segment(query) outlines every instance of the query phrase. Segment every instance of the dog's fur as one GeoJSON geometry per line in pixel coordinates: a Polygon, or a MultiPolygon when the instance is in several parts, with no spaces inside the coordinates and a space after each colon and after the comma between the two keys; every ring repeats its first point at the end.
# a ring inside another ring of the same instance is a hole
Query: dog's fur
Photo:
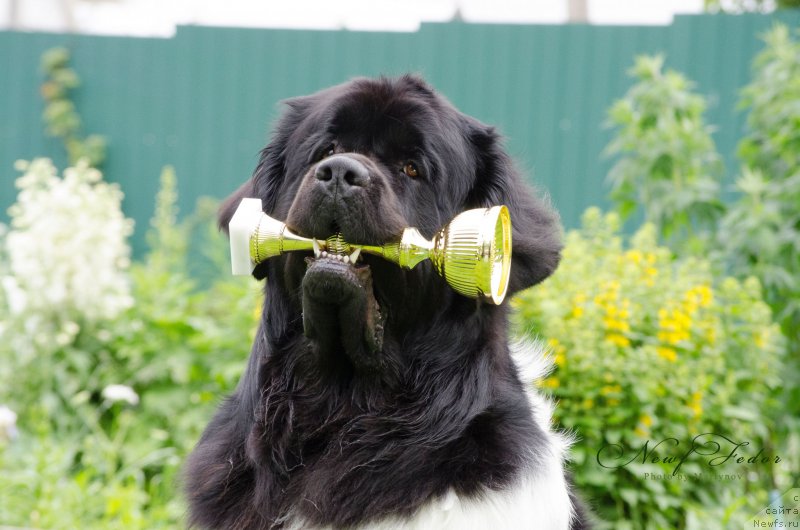
{"type": "MultiPolygon", "coordinates": [[[[267,261],[254,270],[255,278],[266,278],[264,309],[248,365],[237,389],[219,409],[187,462],[186,483],[191,525],[207,529],[426,528],[563,529],[584,527],[583,518],[571,501],[562,466],[566,442],[549,428],[549,408],[543,400],[529,396],[530,379],[523,384],[508,343],[508,302],[498,306],[457,295],[426,261],[409,271],[371,255],[356,266],[295,251],[267,261]]],[[[296,234],[323,239],[338,232],[350,243],[377,244],[396,239],[405,227],[414,226],[428,239],[457,214],[465,209],[506,204],[513,223],[513,253],[509,295],[541,281],[557,268],[561,248],[557,215],[525,187],[494,130],[461,113],[415,76],[392,79],[360,79],[290,101],[252,177],[221,208],[220,224],[226,226],[241,197],[260,197],[266,214],[284,221],[296,234]],[[415,171],[403,172],[412,161],[415,171]]]]}

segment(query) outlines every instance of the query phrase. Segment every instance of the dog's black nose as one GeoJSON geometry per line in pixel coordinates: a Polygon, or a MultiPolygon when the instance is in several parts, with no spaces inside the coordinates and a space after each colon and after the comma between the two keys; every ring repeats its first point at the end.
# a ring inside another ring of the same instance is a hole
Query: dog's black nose
{"type": "Polygon", "coordinates": [[[337,189],[342,193],[353,187],[365,187],[369,184],[370,178],[368,169],[360,162],[350,157],[343,155],[335,155],[322,161],[317,167],[315,171],[315,179],[329,189],[337,189]]]}

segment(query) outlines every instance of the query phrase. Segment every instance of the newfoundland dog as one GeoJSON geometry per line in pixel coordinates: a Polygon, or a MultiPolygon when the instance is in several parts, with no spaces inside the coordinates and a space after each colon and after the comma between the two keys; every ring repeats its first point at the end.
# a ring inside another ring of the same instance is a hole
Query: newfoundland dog
{"type": "MultiPolygon", "coordinates": [[[[532,391],[532,373],[524,374],[519,358],[544,366],[536,347],[508,345],[508,301],[498,306],[456,294],[427,261],[408,271],[373,255],[345,256],[310,251],[289,253],[256,266],[254,277],[266,280],[263,313],[245,372],[235,392],[220,407],[187,462],[185,483],[190,508],[189,525],[206,529],[478,529],[585,529],[584,517],[571,494],[563,469],[567,439],[550,429],[550,404],[532,391]]],[[[289,100],[252,177],[221,207],[220,224],[225,228],[242,197],[261,198],[264,211],[300,235],[322,239],[338,233],[354,244],[376,244],[396,240],[405,227],[416,227],[429,239],[462,210],[506,204],[513,224],[513,254],[508,294],[538,283],[552,273],[560,260],[559,217],[526,187],[493,129],[461,113],[416,76],[395,78],[359,79],[307,96],[289,100]]]]}

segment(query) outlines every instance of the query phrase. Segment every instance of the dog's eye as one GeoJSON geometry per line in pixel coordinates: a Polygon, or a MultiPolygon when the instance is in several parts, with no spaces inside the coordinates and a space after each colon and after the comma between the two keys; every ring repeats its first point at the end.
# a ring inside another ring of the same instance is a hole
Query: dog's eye
{"type": "Polygon", "coordinates": [[[412,178],[416,178],[420,175],[417,166],[412,162],[408,162],[403,166],[403,171],[408,177],[412,178]]]}
{"type": "Polygon", "coordinates": [[[335,144],[330,144],[320,152],[319,159],[320,160],[322,160],[335,154],[336,150],[336,148],[335,144]]]}

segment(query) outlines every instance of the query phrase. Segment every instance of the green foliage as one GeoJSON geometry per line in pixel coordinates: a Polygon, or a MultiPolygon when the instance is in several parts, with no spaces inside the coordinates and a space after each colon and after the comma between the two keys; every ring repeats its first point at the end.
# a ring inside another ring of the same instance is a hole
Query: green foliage
{"type": "Polygon", "coordinates": [[[623,98],[614,103],[609,112],[609,124],[615,128],[616,136],[606,148],[608,154],[620,156],[608,175],[612,186],[611,196],[624,219],[641,206],[646,217],[674,247],[698,252],[707,240],[707,233],[720,214],[722,207],[719,198],[719,180],[722,167],[711,136],[712,130],[702,121],[706,105],[703,97],[692,92],[692,85],[683,75],[671,70],[662,73],[663,56],[639,56],[629,73],[637,81],[623,98]]]}
{"type": "MultiPolygon", "coordinates": [[[[695,435],[712,432],[740,441],[749,441],[751,447],[764,447],[776,406],[769,391],[778,385],[782,335],[772,319],[757,279],[716,278],[707,259],[674,258],[670,249],[657,245],[654,225],[645,224],[626,244],[619,232],[621,219],[614,213],[603,215],[593,207],[584,214],[582,228],[567,234],[562,263],[552,278],[516,298],[518,329],[523,333],[532,333],[548,340],[554,356],[555,372],[538,384],[559,399],[555,414],[557,423],[577,433],[581,440],[572,449],[576,483],[604,519],[615,522],[613,528],[649,529],[728,528],[721,521],[695,526],[686,524],[713,509],[731,510],[730,527],[739,529],[743,514],[765,497],[766,485],[750,480],[721,482],[706,476],[686,481],[650,479],[644,473],[671,475],[674,465],[638,461],[615,470],[598,466],[597,453],[605,444],[621,444],[632,456],[650,439],[652,444],[670,437],[680,440],[686,451],[695,435]],[[750,489],[748,506],[733,506],[750,489]]],[[[689,459],[679,470],[685,474],[737,471],[704,467],[700,459],[689,459]]],[[[756,476],[769,477],[770,467],[750,466],[756,476]]]]}
{"type": "Polygon", "coordinates": [[[749,109],[748,124],[749,132],[740,145],[740,156],[744,164],[751,167],[758,167],[776,179],[786,179],[795,174],[800,166],[800,136],[797,132],[800,127],[800,109],[797,104],[800,99],[800,42],[793,39],[786,25],[777,24],[762,37],[767,46],[755,59],[753,65],[753,80],[742,92],[742,108],[749,109]]]}
{"type": "Polygon", "coordinates": [[[151,222],[151,230],[147,233],[146,240],[151,250],[146,258],[148,268],[166,272],[178,272],[185,270],[187,255],[192,227],[190,223],[178,224],[177,191],[177,179],[174,169],[170,166],[165,166],[162,171],[160,178],[160,189],[156,196],[155,210],[151,222]]]}
{"type": "Polygon", "coordinates": [[[82,135],[82,123],[75,104],[70,98],[70,91],[80,86],[80,79],[75,71],[69,66],[70,54],[66,48],[58,47],[47,51],[42,55],[41,68],[46,76],[40,90],[45,103],[43,118],[46,125],[46,131],[49,135],[62,139],[71,165],[85,158],[92,167],[100,167],[106,156],[107,140],[102,136],[94,134],[86,136],[82,135]]]}
{"type": "MultiPolygon", "coordinates": [[[[177,223],[174,173],[167,167],[162,174],[162,187],[148,240],[152,246],[147,257],[124,271],[134,303],[112,318],[86,319],[75,306],[61,318],[79,324],[73,335],[38,346],[36,355],[21,357],[8,339],[0,342],[0,403],[17,412],[18,437],[0,437],[0,524],[55,529],[143,529],[180,527],[185,509],[178,489],[180,465],[210,417],[219,399],[234,388],[246,361],[258,316],[258,285],[247,279],[230,277],[228,270],[216,270],[215,281],[200,288],[187,274],[186,264],[196,259],[180,238],[200,226],[199,244],[215,255],[225,251],[228,243],[216,230],[208,204],[186,222],[177,223]],[[111,391],[121,384],[128,398],[111,391]]],[[[0,289],[0,322],[9,323],[2,331],[3,337],[26,337],[26,322],[38,317],[36,306],[12,317],[8,293],[0,289]]],[[[0,276],[11,277],[5,238],[0,240],[0,276]]],[[[76,233],[72,246],[81,247],[76,233]]]]}
{"type": "Polygon", "coordinates": [[[740,141],[739,156],[744,166],[736,183],[737,199],[726,207],[719,199],[719,158],[710,135],[711,129],[703,123],[704,98],[689,91],[690,83],[680,74],[673,72],[661,73],[662,57],[638,57],[632,72],[638,82],[609,111],[610,122],[618,133],[608,147],[608,153],[620,156],[609,176],[613,185],[612,194],[624,218],[639,206],[674,250],[696,253],[714,252],[722,268],[739,276],[756,275],[762,283],[768,300],[793,344],[800,344],[800,169],[800,42],[794,40],[785,26],[777,25],[763,37],[767,45],[754,61],[753,80],[742,92],[741,107],[748,110],[749,133],[740,141]]]}
{"type": "Polygon", "coordinates": [[[743,13],[747,12],[768,13],[778,9],[783,9],[800,8],[800,0],[704,0],[705,11],[713,13],[743,13]]]}
{"type": "MultiPolygon", "coordinates": [[[[800,443],[800,423],[796,419],[800,398],[800,362],[800,191],[800,45],[785,26],[777,25],[765,35],[766,47],[754,61],[753,80],[742,92],[741,107],[748,110],[748,132],[740,143],[739,152],[742,168],[736,183],[737,196],[720,210],[717,185],[706,179],[678,178],[680,185],[657,187],[665,182],[651,150],[659,144],[672,145],[680,133],[669,120],[673,112],[683,114],[685,130],[694,131],[695,141],[684,144],[679,172],[689,176],[719,158],[702,122],[702,99],[682,90],[686,80],[679,76],[674,78],[672,90],[665,89],[665,76],[660,76],[660,61],[656,59],[637,59],[637,85],[609,111],[618,134],[608,150],[621,156],[612,174],[617,200],[623,212],[636,200],[641,201],[647,217],[655,222],[662,236],[679,255],[689,254],[710,256],[712,268],[742,279],[755,276],[763,287],[763,295],[787,339],[783,347],[789,354],[779,368],[780,386],[770,394],[782,402],[783,412],[771,423],[768,443],[784,456],[784,463],[768,471],[774,487],[789,488],[799,479],[797,448],[800,443]],[[687,190],[697,201],[688,200],[686,214],[674,209],[666,223],[651,212],[667,212],[687,190]],[[693,99],[695,112],[680,111],[693,99]],[[699,206],[701,215],[693,215],[691,204],[699,206]],[[684,233],[675,238],[675,226],[684,228],[684,233]],[[654,133],[648,125],[661,130],[654,133]]],[[[693,515],[688,521],[714,520],[693,515]]],[[[764,391],[752,387],[753,398],[764,391]]]]}
{"type": "Polygon", "coordinates": [[[800,41],[792,39],[786,26],[777,25],[763,37],[767,45],[754,61],[754,80],[742,91],[742,107],[749,110],[748,121],[749,133],[740,141],[739,154],[743,164],[742,176],[736,181],[740,197],[731,206],[720,224],[718,240],[726,261],[736,274],[756,274],[765,286],[767,297],[776,312],[785,332],[792,338],[796,349],[800,354],[800,41]]]}
{"type": "Polygon", "coordinates": [[[788,488],[800,481],[800,462],[797,449],[800,444],[800,351],[800,40],[794,39],[785,25],[777,25],[764,36],[766,47],[754,60],[753,80],[742,92],[742,107],[748,110],[748,133],[739,144],[739,155],[743,165],[741,174],[737,180],[738,199],[731,204],[720,224],[717,236],[717,247],[726,266],[736,275],[753,274],[760,278],[765,288],[765,295],[788,339],[789,359],[783,372],[785,412],[779,426],[783,446],[794,447],[793,474],[781,481],[788,488]]]}

